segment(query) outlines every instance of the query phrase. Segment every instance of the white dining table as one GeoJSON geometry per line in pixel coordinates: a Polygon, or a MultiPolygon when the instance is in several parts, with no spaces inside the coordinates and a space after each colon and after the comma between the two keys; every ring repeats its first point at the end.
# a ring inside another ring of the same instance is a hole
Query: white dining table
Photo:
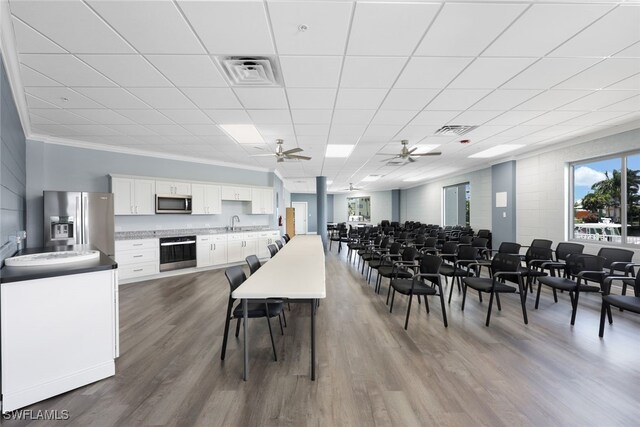
{"type": "Polygon", "coordinates": [[[233,298],[242,300],[244,316],[243,327],[244,355],[244,381],[248,379],[249,373],[248,300],[284,299],[288,302],[309,303],[311,312],[311,379],[315,380],[316,363],[315,358],[315,316],[318,300],[326,297],[325,267],[324,247],[320,235],[297,235],[281,248],[276,255],[263,265],[232,293],[233,298]]]}

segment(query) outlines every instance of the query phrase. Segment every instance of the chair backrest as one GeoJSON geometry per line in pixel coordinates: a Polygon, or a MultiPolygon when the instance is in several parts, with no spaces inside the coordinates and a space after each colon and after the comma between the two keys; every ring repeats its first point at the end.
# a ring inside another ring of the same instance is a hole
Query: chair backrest
{"type": "Polygon", "coordinates": [[[245,258],[245,260],[248,265],[251,275],[252,275],[261,267],[261,263],[257,256],[255,255],[250,255],[245,258]]]}
{"type": "Polygon", "coordinates": [[[435,229],[431,229],[429,232],[429,236],[432,237],[437,237],[438,235],[438,230],[436,227],[435,229]]]}
{"type": "Polygon", "coordinates": [[[502,242],[498,250],[498,253],[505,254],[518,254],[520,250],[521,246],[520,244],[513,242],[502,242]]]}
{"type": "MultiPolygon", "coordinates": [[[[626,262],[631,263],[634,253],[633,251],[625,249],[615,248],[602,247],[598,252],[598,256],[605,258],[604,269],[610,269],[613,262],[626,262]]],[[[618,265],[613,268],[614,271],[624,272],[625,270],[624,265],[618,265]]]]}
{"type": "Polygon", "coordinates": [[[277,254],[278,250],[278,249],[275,244],[271,244],[267,246],[270,253],[271,258],[272,258],[277,254]]]}
{"type": "Polygon", "coordinates": [[[405,261],[411,261],[415,260],[415,259],[418,254],[418,250],[414,247],[408,247],[406,248],[405,248],[402,254],[402,260],[405,261]]]}
{"type": "Polygon", "coordinates": [[[464,236],[460,236],[459,241],[462,244],[472,244],[472,241],[475,239],[471,236],[467,235],[462,235],[464,236]]]}
{"type": "Polygon", "coordinates": [[[453,255],[457,254],[459,248],[459,244],[456,242],[445,242],[442,248],[441,253],[445,255],[453,255]]]}
{"type": "MultiPolygon", "coordinates": [[[[567,257],[566,263],[569,274],[573,276],[583,271],[600,271],[605,268],[606,258],[599,256],[584,254],[573,254],[567,257]]],[[[595,275],[586,275],[587,279],[599,282],[602,282],[603,276],[599,274],[595,275]]]]}
{"type": "Polygon", "coordinates": [[[414,244],[417,245],[424,245],[426,238],[423,234],[419,234],[415,236],[414,240],[414,244]]]}
{"type": "Polygon", "coordinates": [[[380,227],[385,228],[383,227],[388,227],[390,223],[390,221],[388,220],[382,220],[380,224],[380,227]]]}
{"type": "Polygon", "coordinates": [[[398,237],[399,239],[404,240],[408,239],[409,237],[409,233],[405,231],[406,232],[401,232],[398,237]]]}
{"type": "Polygon", "coordinates": [[[402,247],[402,244],[399,242],[395,242],[390,245],[388,254],[389,253],[391,255],[397,255],[399,254],[402,247]]]}
{"type": "Polygon", "coordinates": [[[284,234],[283,237],[285,241],[285,243],[288,243],[290,240],[291,239],[289,235],[288,234],[284,234]]]}
{"type": "Polygon", "coordinates": [[[484,229],[479,229],[477,235],[479,237],[485,238],[489,238],[490,234],[490,230],[484,229]]]}
{"type": "Polygon", "coordinates": [[[279,240],[275,240],[275,243],[278,248],[278,249],[282,249],[283,245],[283,243],[279,240]]]}
{"type": "Polygon", "coordinates": [[[533,239],[531,244],[530,247],[535,247],[548,248],[550,249],[553,243],[551,240],[541,239],[533,239]]]}
{"type": "Polygon", "coordinates": [[[574,254],[582,254],[584,249],[584,245],[578,243],[560,242],[556,247],[555,253],[556,255],[556,260],[561,261],[565,261],[569,255],[574,254]]]}
{"type": "Polygon", "coordinates": [[[534,260],[552,260],[553,252],[551,248],[542,247],[538,246],[530,246],[525,254],[525,258],[526,262],[534,260]]]}
{"type": "Polygon", "coordinates": [[[473,246],[465,245],[458,245],[457,260],[465,260],[474,261],[478,259],[478,248],[473,246]]]}
{"type": "MultiPolygon", "coordinates": [[[[438,274],[443,261],[440,257],[433,255],[425,254],[420,261],[419,268],[421,274],[438,274]]],[[[432,278],[430,277],[425,279],[432,283],[438,283],[439,277],[440,276],[432,278]]]]}
{"type": "MultiPolygon", "coordinates": [[[[508,253],[498,253],[493,257],[491,264],[491,269],[493,274],[500,272],[516,272],[521,264],[521,260],[519,256],[508,253]]],[[[504,279],[513,282],[518,283],[518,276],[503,276],[504,279]]]]}
{"type": "Polygon", "coordinates": [[[476,238],[472,238],[471,242],[471,246],[473,246],[477,248],[487,248],[488,243],[488,239],[487,238],[477,237],[476,238]]]}
{"type": "Polygon", "coordinates": [[[236,289],[246,280],[246,276],[243,268],[240,264],[239,266],[228,267],[225,271],[225,275],[229,283],[230,287],[230,294],[236,289]]]}
{"type": "Polygon", "coordinates": [[[426,248],[435,248],[437,243],[437,238],[435,237],[428,237],[425,239],[424,246],[426,248]]]}
{"type": "Polygon", "coordinates": [[[379,246],[381,249],[385,249],[388,246],[390,238],[387,236],[386,236],[381,239],[379,246]]]}
{"type": "Polygon", "coordinates": [[[634,294],[636,297],[640,297],[640,270],[639,270],[636,276],[636,278],[634,284],[634,294]]]}

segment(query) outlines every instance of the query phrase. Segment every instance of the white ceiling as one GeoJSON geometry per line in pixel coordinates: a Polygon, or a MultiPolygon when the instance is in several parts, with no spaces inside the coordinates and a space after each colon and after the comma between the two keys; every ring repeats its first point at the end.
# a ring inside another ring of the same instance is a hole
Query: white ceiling
{"type": "Polygon", "coordinates": [[[329,190],[340,191],[351,183],[369,190],[415,186],[408,178],[428,179],[486,165],[488,161],[468,156],[498,144],[523,144],[517,154],[572,137],[598,131],[640,118],[640,1],[518,1],[275,1],[51,1],[9,0],[21,80],[28,109],[30,134],[136,150],[279,170],[291,192],[314,190],[314,176],[324,175],[333,182],[329,190]],[[282,74],[282,87],[231,87],[215,57],[224,55],[271,55],[282,74]],[[382,154],[399,152],[399,140],[407,138],[412,145],[439,144],[440,157],[426,157],[398,168],[385,165],[382,154]],[[227,136],[217,124],[254,124],[268,143],[239,145],[227,136]],[[285,149],[299,146],[312,161],[275,164],[275,158],[248,156],[275,149],[275,138],[285,139],[285,149]],[[464,137],[473,141],[465,146],[457,142],[462,138],[434,136],[434,131],[448,123],[480,126],[464,137]],[[356,144],[349,159],[324,158],[326,144],[356,144]],[[385,175],[377,182],[360,182],[369,174],[385,175]]]}

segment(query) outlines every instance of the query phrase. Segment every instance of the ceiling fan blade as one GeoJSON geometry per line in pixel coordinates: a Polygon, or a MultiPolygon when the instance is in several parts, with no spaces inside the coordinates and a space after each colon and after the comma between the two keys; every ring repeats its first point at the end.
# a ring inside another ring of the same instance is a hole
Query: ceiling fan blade
{"type": "Polygon", "coordinates": [[[416,162],[416,160],[411,157],[408,157],[408,161],[411,163],[416,162]]]}
{"type": "Polygon", "coordinates": [[[278,155],[274,153],[270,153],[268,154],[258,154],[250,155],[250,157],[257,157],[270,156],[274,156],[278,155]]]}
{"type": "Polygon", "coordinates": [[[418,147],[414,147],[414,148],[408,151],[408,154],[411,154],[418,149],[418,147]]]}
{"type": "Polygon", "coordinates": [[[308,160],[312,159],[310,158],[312,157],[297,155],[286,154],[285,152],[285,158],[290,159],[308,160]]]}
{"type": "Polygon", "coordinates": [[[283,150],[283,154],[288,155],[286,154],[291,154],[304,151],[303,149],[299,148],[293,148],[295,149],[291,149],[284,151],[283,150]]]}
{"type": "Polygon", "coordinates": [[[381,160],[381,162],[386,162],[399,158],[403,157],[402,156],[396,155],[396,156],[389,158],[381,160]]]}
{"type": "Polygon", "coordinates": [[[412,154],[412,156],[438,156],[442,154],[441,152],[426,152],[428,153],[424,153],[412,154]]]}

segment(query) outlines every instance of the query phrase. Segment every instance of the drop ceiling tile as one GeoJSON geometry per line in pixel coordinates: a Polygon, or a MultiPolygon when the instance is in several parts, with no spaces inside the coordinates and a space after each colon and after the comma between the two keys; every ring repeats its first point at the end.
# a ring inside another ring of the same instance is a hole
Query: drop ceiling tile
{"type": "Polygon", "coordinates": [[[635,75],[628,78],[622,80],[614,84],[606,87],[607,89],[618,90],[640,90],[640,73],[635,75]]]}
{"type": "Polygon", "coordinates": [[[448,57],[413,57],[409,62],[403,71],[395,84],[395,88],[444,88],[471,62],[473,58],[448,57]]]}
{"type": "Polygon", "coordinates": [[[252,120],[256,124],[292,124],[291,115],[289,110],[283,109],[275,109],[273,110],[247,110],[248,113],[252,120]]]}
{"type": "Polygon", "coordinates": [[[160,113],[156,110],[148,109],[145,110],[141,109],[117,109],[114,111],[130,119],[139,124],[145,125],[150,124],[173,124],[173,122],[167,117],[160,113]]]}
{"type": "Polygon", "coordinates": [[[282,124],[278,125],[272,124],[266,125],[255,125],[261,135],[266,139],[272,138],[291,139],[295,134],[294,130],[293,125],[287,124],[282,124]]]}
{"type": "Polygon", "coordinates": [[[443,125],[450,122],[454,118],[459,115],[462,111],[458,110],[444,111],[430,110],[426,110],[421,112],[412,120],[411,125],[414,126],[423,126],[428,125],[432,127],[436,125],[435,129],[437,129],[443,125]]]}
{"type": "Polygon", "coordinates": [[[61,84],[53,80],[39,72],[32,69],[26,66],[21,64],[20,69],[20,75],[22,82],[22,86],[26,87],[31,86],[62,86],[61,84]]]}
{"type": "Polygon", "coordinates": [[[192,135],[184,128],[176,124],[171,125],[162,125],[151,124],[144,126],[151,130],[162,136],[187,136],[192,135]]]}
{"type": "Polygon", "coordinates": [[[90,136],[117,135],[119,133],[105,126],[93,124],[70,124],[65,126],[73,131],[73,133],[77,135],[90,136]]]}
{"type": "Polygon", "coordinates": [[[205,114],[207,114],[215,123],[220,124],[252,124],[252,120],[248,115],[245,110],[237,110],[219,109],[217,110],[204,110],[205,114]]]}
{"type": "Polygon", "coordinates": [[[83,95],[65,87],[25,87],[25,92],[42,100],[62,108],[101,108],[101,106],[83,95]]]}
{"type": "Polygon", "coordinates": [[[224,133],[218,126],[210,124],[185,124],[181,125],[186,129],[192,134],[196,136],[208,136],[221,135],[225,135],[224,133]]]}
{"type": "Polygon", "coordinates": [[[147,109],[150,107],[126,90],[121,88],[72,88],[107,108],[118,109],[147,109]]]}
{"type": "Polygon", "coordinates": [[[110,128],[124,135],[133,136],[155,136],[157,140],[159,137],[155,132],[144,126],[133,124],[114,124],[107,126],[110,128]]]}
{"type": "Polygon", "coordinates": [[[577,117],[585,114],[581,111],[551,111],[530,120],[523,124],[526,125],[555,125],[577,117]]]}
{"type": "Polygon", "coordinates": [[[639,95],[614,104],[612,104],[606,107],[602,108],[603,111],[610,111],[631,112],[635,112],[640,111],[640,95],[639,95]]]}
{"type": "Polygon", "coordinates": [[[360,143],[365,142],[369,143],[378,142],[382,142],[387,141],[393,137],[402,129],[403,125],[370,125],[365,132],[361,138],[360,143]]]}
{"type": "Polygon", "coordinates": [[[279,54],[284,55],[292,54],[315,55],[342,55],[346,46],[347,34],[350,22],[352,10],[352,2],[289,2],[269,2],[268,6],[270,18],[279,54]],[[306,25],[308,29],[303,31],[299,29],[299,25],[306,25]]]}
{"type": "Polygon", "coordinates": [[[176,86],[183,87],[228,87],[226,81],[214,64],[212,58],[207,55],[147,55],[146,58],[168,79],[176,86]]]}
{"type": "Polygon", "coordinates": [[[387,92],[385,89],[361,89],[341,88],[339,91],[335,108],[338,109],[370,109],[377,110],[387,92]]]}
{"type": "Polygon", "coordinates": [[[32,126],[36,125],[40,125],[44,124],[49,125],[56,125],[55,121],[38,116],[33,113],[34,110],[32,108],[29,118],[30,123],[32,126]]]}
{"type": "Polygon", "coordinates": [[[434,132],[440,127],[438,126],[423,126],[409,125],[403,129],[396,135],[394,139],[401,140],[407,139],[412,144],[417,143],[426,137],[433,136],[434,132]]]}
{"type": "Polygon", "coordinates": [[[292,109],[329,109],[333,108],[336,96],[337,89],[313,88],[308,89],[300,88],[287,88],[286,90],[290,105],[292,109]]]}
{"type": "Polygon", "coordinates": [[[402,89],[394,88],[389,92],[380,109],[389,110],[422,110],[440,91],[436,89],[402,89]]]}
{"type": "Polygon", "coordinates": [[[374,110],[335,110],[333,115],[332,124],[368,124],[371,120],[375,112],[374,110]]]}
{"type": "Polygon", "coordinates": [[[417,115],[419,111],[411,110],[384,110],[380,109],[377,113],[371,123],[373,125],[405,125],[410,121],[417,115]]]}
{"type": "Polygon", "coordinates": [[[548,89],[578,73],[579,73],[601,61],[599,58],[543,58],[503,85],[502,88],[513,89],[548,89]]]}
{"type": "Polygon", "coordinates": [[[28,108],[44,108],[42,109],[51,108],[59,108],[54,104],[50,103],[26,93],[25,92],[25,97],[27,104],[28,108]]]}
{"type": "Polygon", "coordinates": [[[235,94],[230,88],[180,88],[185,95],[201,109],[241,109],[242,107],[235,94]]]}
{"type": "Polygon", "coordinates": [[[431,102],[428,106],[428,110],[450,110],[454,111],[465,110],[492,91],[488,89],[448,89],[443,91],[435,98],[431,102]]]}
{"type": "Polygon", "coordinates": [[[500,133],[499,136],[503,137],[507,137],[518,138],[533,134],[549,126],[544,125],[536,125],[538,126],[530,125],[531,126],[523,125],[518,125],[520,126],[515,126],[505,131],[500,133]]]}
{"type": "Polygon", "coordinates": [[[528,100],[541,93],[541,90],[528,90],[506,89],[498,89],[485,97],[473,106],[473,110],[508,110],[528,100]]]}
{"type": "Polygon", "coordinates": [[[121,124],[133,124],[133,121],[109,109],[68,109],[69,112],[85,118],[92,121],[102,125],[121,124]]]}
{"type": "Polygon", "coordinates": [[[580,5],[576,4],[534,4],[490,46],[482,54],[489,56],[526,56],[530,57],[543,56],[555,48],[611,9],[611,5],[593,4],[580,5]]]}
{"type": "Polygon", "coordinates": [[[67,86],[115,86],[115,84],[93,69],[85,64],[73,55],[63,54],[22,54],[19,58],[21,63],[67,86]]]}
{"type": "Polygon", "coordinates": [[[40,124],[32,126],[32,131],[37,134],[50,135],[48,136],[60,137],[64,136],[77,135],[77,132],[63,125],[57,125],[40,124]]]}
{"type": "Polygon", "coordinates": [[[622,91],[600,90],[578,100],[562,106],[557,109],[562,110],[583,111],[593,111],[624,100],[640,93],[639,91],[622,91]]]}
{"type": "Polygon", "coordinates": [[[136,55],[78,55],[81,59],[121,86],[128,87],[169,87],[173,85],[148,62],[142,56],[136,55]]]}
{"type": "Polygon", "coordinates": [[[301,124],[299,125],[294,125],[295,129],[296,135],[307,136],[327,136],[329,132],[330,126],[327,124],[301,124]]]}
{"type": "Polygon", "coordinates": [[[195,35],[174,3],[167,1],[143,2],[129,1],[96,1],[92,0],[88,3],[121,35],[141,53],[180,53],[184,54],[195,53],[205,53],[195,35]]]}
{"type": "Polygon", "coordinates": [[[628,114],[623,112],[607,111],[597,111],[595,112],[591,112],[578,117],[574,118],[563,123],[565,125],[571,125],[588,126],[595,125],[599,123],[608,121],[622,116],[628,114]]]}
{"type": "Polygon", "coordinates": [[[12,20],[17,48],[17,53],[66,53],[66,51],[52,41],[18,19],[13,16],[12,20]]]}
{"type": "Polygon", "coordinates": [[[287,99],[283,88],[235,88],[234,91],[243,105],[247,109],[288,109],[287,99]]]}
{"type": "Polygon", "coordinates": [[[314,87],[324,87],[333,88],[338,86],[338,84],[342,62],[342,57],[336,56],[323,56],[319,57],[301,56],[280,56],[280,62],[285,83],[288,88],[297,87],[313,88],[314,87]]]}
{"type": "Polygon", "coordinates": [[[196,107],[189,99],[176,88],[154,88],[142,87],[140,88],[130,88],[129,90],[135,95],[154,108],[159,109],[195,109],[196,107]]]}
{"type": "Polygon", "coordinates": [[[527,5],[515,4],[445,4],[442,10],[416,51],[416,55],[435,56],[476,56],[484,49],[525,9],[527,5]],[[468,28],[472,28],[472,31],[464,31],[468,28]]]}
{"type": "Polygon", "coordinates": [[[333,110],[291,110],[291,114],[293,119],[294,124],[327,124],[331,123],[331,121],[333,110]]]}
{"type": "Polygon", "coordinates": [[[519,125],[527,121],[532,119],[545,113],[545,111],[515,111],[511,110],[513,111],[508,111],[501,115],[493,119],[486,123],[488,125],[509,125],[514,126],[519,125]]]}
{"type": "Polygon", "coordinates": [[[554,87],[560,89],[598,89],[603,88],[640,72],[640,59],[616,58],[611,58],[605,60],[554,87]]]}
{"type": "Polygon", "coordinates": [[[85,3],[78,1],[45,1],[12,1],[10,7],[13,14],[67,50],[72,53],[134,53],[133,49],[111,28],[102,20],[85,3]]]}
{"type": "Polygon", "coordinates": [[[31,108],[30,113],[39,117],[50,120],[56,124],[66,125],[73,124],[93,124],[92,121],[80,116],[66,110],[60,109],[43,109],[31,108]]]}
{"type": "Polygon", "coordinates": [[[614,57],[619,58],[640,58],[640,42],[638,42],[614,55],[614,57]]]}
{"type": "Polygon", "coordinates": [[[488,88],[492,89],[498,87],[533,63],[536,58],[476,58],[447,88],[488,88]]]}
{"type": "Polygon", "coordinates": [[[210,118],[200,110],[168,109],[163,109],[158,111],[168,117],[176,123],[181,125],[184,124],[213,124],[210,118]]]}
{"type": "Polygon", "coordinates": [[[349,125],[341,124],[332,124],[330,132],[330,137],[338,136],[353,137],[358,137],[363,134],[368,125],[364,124],[349,125]]]}
{"type": "Polygon", "coordinates": [[[210,54],[240,55],[247,54],[258,55],[271,54],[275,52],[264,4],[263,2],[236,1],[223,1],[207,2],[179,0],[177,4],[182,10],[210,54]]]}
{"type": "Polygon", "coordinates": [[[553,89],[544,92],[529,100],[522,104],[514,108],[517,110],[542,111],[547,111],[555,109],[563,105],[592,93],[591,91],[579,90],[559,90],[553,89]]]}
{"type": "Polygon", "coordinates": [[[408,59],[404,57],[364,57],[346,56],[342,72],[340,85],[341,87],[362,88],[387,88],[391,87],[408,59]]]}
{"type": "Polygon", "coordinates": [[[417,45],[439,8],[438,4],[400,3],[365,3],[357,2],[347,49],[348,55],[369,55],[406,56],[410,55],[417,45]]]}
{"type": "Polygon", "coordinates": [[[622,5],[615,9],[558,48],[550,55],[555,56],[593,56],[606,57],[614,54],[636,42],[640,41],[640,7],[622,5]]]}
{"type": "Polygon", "coordinates": [[[450,123],[464,124],[476,126],[481,125],[494,118],[503,112],[501,111],[494,111],[488,110],[484,111],[472,110],[468,110],[453,118],[450,123]]]}

